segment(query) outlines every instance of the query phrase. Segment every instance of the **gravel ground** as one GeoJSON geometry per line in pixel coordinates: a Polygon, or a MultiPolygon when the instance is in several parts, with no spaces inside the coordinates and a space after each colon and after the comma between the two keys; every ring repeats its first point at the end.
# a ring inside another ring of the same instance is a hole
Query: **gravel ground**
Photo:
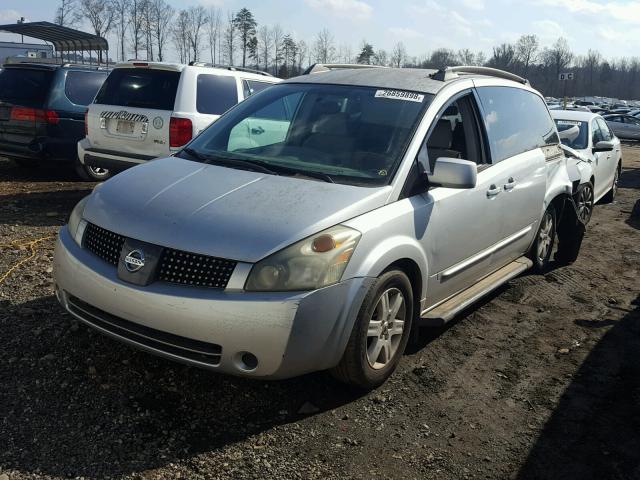
{"type": "Polygon", "coordinates": [[[55,170],[23,171],[7,160],[0,160],[0,279],[16,263],[27,258],[0,285],[0,480],[36,478],[196,478],[305,478],[400,478],[639,479],[640,467],[640,147],[624,147],[624,170],[617,202],[597,207],[577,263],[554,270],[544,276],[526,275],[516,279],[444,329],[426,331],[417,347],[407,353],[397,373],[379,391],[363,394],[343,387],[324,373],[270,383],[226,377],[171,363],[122,345],[81,326],[61,310],[54,298],[51,278],[53,237],[79,199],[90,191],[92,184],[76,182],[70,172],[55,170]]]}

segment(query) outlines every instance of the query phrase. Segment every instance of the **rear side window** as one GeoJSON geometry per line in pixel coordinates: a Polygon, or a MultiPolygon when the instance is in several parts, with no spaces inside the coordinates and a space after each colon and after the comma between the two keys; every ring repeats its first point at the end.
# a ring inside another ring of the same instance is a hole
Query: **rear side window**
{"type": "Polygon", "coordinates": [[[69,71],[66,76],[65,89],[65,94],[72,103],[85,106],[91,103],[102,85],[107,76],[107,72],[93,72],[69,71]]]}
{"type": "Polygon", "coordinates": [[[0,72],[0,101],[30,107],[42,107],[47,99],[51,82],[55,72],[51,70],[41,70],[21,68],[6,68],[0,72]]]}
{"type": "Polygon", "coordinates": [[[272,85],[271,83],[255,81],[251,80],[243,80],[243,89],[245,98],[253,94],[258,93],[272,85]]]}
{"type": "Polygon", "coordinates": [[[95,103],[127,107],[144,108],[162,110],[173,110],[175,101],[176,93],[180,77],[180,72],[151,69],[129,68],[117,68],[110,73],[96,97],[95,103]]]}
{"type": "Polygon", "coordinates": [[[559,144],[559,140],[555,125],[542,99],[533,93],[522,89],[509,87],[481,87],[477,89],[482,104],[484,115],[484,122],[490,142],[493,164],[516,155],[547,145],[559,144]]]}
{"type": "Polygon", "coordinates": [[[200,74],[197,78],[197,91],[196,108],[199,113],[220,115],[238,103],[238,98],[236,81],[235,77],[204,74],[200,74]]]}

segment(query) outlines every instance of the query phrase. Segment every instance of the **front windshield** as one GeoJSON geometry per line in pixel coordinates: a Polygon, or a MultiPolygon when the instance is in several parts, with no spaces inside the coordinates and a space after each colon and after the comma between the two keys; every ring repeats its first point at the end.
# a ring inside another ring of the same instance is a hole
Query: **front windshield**
{"type": "Polygon", "coordinates": [[[183,158],[238,168],[255,168],[265,173],[306,177],[339,183],[377,186],[389,183],[405,151],[415,127],[433,96],[411,92],[352,86],[293,84],[283,84],[271,87],[249,98],[231,110],[190,143],[179,155],[183,158]]]}
{"type": "Polygon", "coordinates": [[[555,119],[561,141],[565,145],[574,149],[579,150],[588,149],[588,122],[569,120],[555,119]]]}

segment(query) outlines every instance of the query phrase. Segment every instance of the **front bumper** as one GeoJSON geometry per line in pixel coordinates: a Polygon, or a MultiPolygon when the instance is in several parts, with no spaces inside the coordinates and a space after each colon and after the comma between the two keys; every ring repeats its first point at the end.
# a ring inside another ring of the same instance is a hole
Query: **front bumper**
{"type": "Polygon", "coordinates": [[[64,226],[56,243],[54,270],[57,296],[60,302],[71,314],[94,328],[131,345],[173,360],[229,374],[264,378],[286,378],[335,366],[340,360],[362,301],[373,279],[357,278],[311,292],[262,293],[234,292],[188,287],[157,282],[145,287],[129,284],[119,279],[115,268],[76,244],[64,226]],[[249,352],[258,359],[257,367],[250,369],[243,361],[243,354],[249,352]]]}

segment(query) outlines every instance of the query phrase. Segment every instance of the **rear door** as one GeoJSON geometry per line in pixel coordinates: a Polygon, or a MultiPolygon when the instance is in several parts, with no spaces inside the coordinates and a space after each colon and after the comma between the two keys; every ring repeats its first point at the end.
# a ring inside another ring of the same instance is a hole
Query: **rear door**
{"type": "Polygon", "coordinates": [[[56,71],[49,68],[39,68],[32,66],[6,66],[0,73],[0,144],[0,150],[6,153],[14,152],[18,154],[39,151],[38,137],[46,136],[46,129],[47,121],[44,109],[50,91],[50,87],[56,71]]]}
{"type": "Polygon", "coordinates": [[[542,99],[532,92],[520,88],[488,86],[477,88],[490,147],[493,169],[499,172],[495,185],[500,190],[501,234],[503,241],[501,247],[495,252],[495,266],[500,267],[523,255],[527,250],[536,232],[545,196],[547,180],[547,162],[559,162],[564,159],[555,125],[542,99]]]}
{"type": "Polygon", "coordinates": [[[176,71],[142,67],[115,68],[103,84],[88,112],[88,135],[93,148],[125,155],[141,155],[147,157],[161,157],[169,154],[170,130],[170,123],[181,73],[176,71]]]}

